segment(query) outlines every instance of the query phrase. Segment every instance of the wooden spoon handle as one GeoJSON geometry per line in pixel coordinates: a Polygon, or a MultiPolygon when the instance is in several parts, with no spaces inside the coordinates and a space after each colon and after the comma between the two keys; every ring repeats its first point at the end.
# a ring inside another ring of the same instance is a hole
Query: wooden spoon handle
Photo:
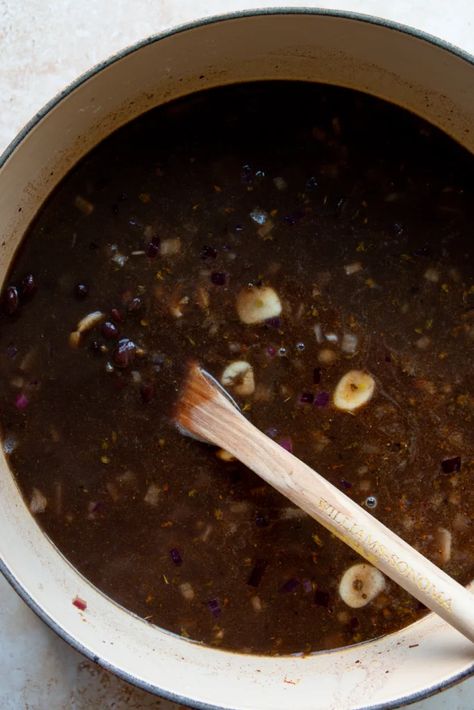
{"type": "Polygon", "coordinates": [[[195,433],[227,450],[281,493],[319,522],[421,602],[474,642],[474,596],[467,590],[316,472],[261,432],[238,412],[222,394],[217,391],[212,399],[198,406],[199,416],[193,418],[193,428],[195,433]]]}

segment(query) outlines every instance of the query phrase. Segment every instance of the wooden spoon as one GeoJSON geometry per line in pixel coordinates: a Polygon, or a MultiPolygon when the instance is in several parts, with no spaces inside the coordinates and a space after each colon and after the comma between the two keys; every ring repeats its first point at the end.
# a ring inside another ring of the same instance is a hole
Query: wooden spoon
{"type": "Polygon", "coordinates": [[[474,596],[467,590],[316,472],[252,425],[241,413],[236,404],[219,383],[196,363],[191,363],[176,411],[176,422],[181,432],[225,449],[384,573],[421,602],[466,636],[469,640],[474,641],[474,596]]]}

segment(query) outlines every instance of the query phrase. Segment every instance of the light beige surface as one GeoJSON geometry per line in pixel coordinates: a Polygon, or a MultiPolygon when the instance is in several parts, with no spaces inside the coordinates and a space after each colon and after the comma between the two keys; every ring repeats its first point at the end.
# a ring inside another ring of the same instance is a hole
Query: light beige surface
{"type": "MultiPolygon", "coordinates": [[[[140,39],[176,24],[203,16],[246,7],[271,6],[275,3],[210,0],[146,2],[142,0],[89,1],[57,0],[47,3],[42,0],[0,1],[0,151],[43,104],[79,74],[111,54],[140,39]]],[[[0,578],[0,626],[1,632],[0,707],[6,709],[35,708],[118,708],[177,707],[151,697],[94,668],[42,625],[0,578]]],[[[474,53],[474,5],[471,0],[453,0],[448,4],[439,0],[424,1],[396,0],[342,0],[338,3],[305,3],[311,5],[370,13],[424,29],[474,53]]],[[[474,682],[469,681],[438,697],[413,706],[417,710],[467,710],[474,707],[474,682]]],[[[301,4],[289,0],[287,7],[301,4]]]]}
{"type": "Polygon", "coordinates": [[[278,4],[293,7],[304,5],[353,11],[376,15],[420,28],[474,53],[474,3],[470,0],[389,0],[344,0],[324,2],[286,0],[279,3],[266,0],[134,0],[130,2],[126,0],[51,0],[0,0],[0,42],[1,54],[0,77],[0,148],[6,145],[39,108],[68,83],[90,67],[130,44],[182,22],[188,22],[200,17],[246,8],[272,7],[278,4]]]}

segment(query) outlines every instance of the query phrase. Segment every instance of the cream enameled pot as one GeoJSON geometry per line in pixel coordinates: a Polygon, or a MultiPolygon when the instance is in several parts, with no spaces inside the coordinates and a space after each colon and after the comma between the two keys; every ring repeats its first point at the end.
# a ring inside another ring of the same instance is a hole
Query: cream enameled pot
{"type": "MultiPolygon", "coordinates": [[[[359,89],[402,105],[431,121],[474,152],[474,60],[434,39],[376,19],[315,11],[290,9],[224,17],[202,22],[150,39],[94,69],[52,102],[29,124],[0,160],[0,265],[2,282],[19,241],[43,201],[75,162],[114,129],[148,109],[170,99],[212,86],[257,79],[288,79],[318,81],[359,89]]],[[[110,601],[77,573],[43,534],[25,506],[2,453],[0,464],[0,554],[2,571],[26,601],[59,634],[87,656],[143,688],[194,706],[260,710],[336,710],[398,706],[436,691],[474,672],[474,646],[432,614],[402,631],[366,644],[306,657],[269,657],[247,656],[204,647],[149,625],[110,601]],[[83,613],[71,603],[77,595],[88,602],[83,613]]]]}

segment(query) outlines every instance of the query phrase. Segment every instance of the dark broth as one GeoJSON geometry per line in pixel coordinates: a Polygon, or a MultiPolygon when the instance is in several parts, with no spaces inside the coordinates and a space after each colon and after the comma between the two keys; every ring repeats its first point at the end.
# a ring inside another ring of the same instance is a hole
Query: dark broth
{"type": "Polygon", "coordinates": [[[388,579],[384,590],[363,608],[349,608],[337,593],[342,573],[360,558],[237,462],[222,460],[212,448],[181,437],[170,419],[187,359],[196,358],[218,377],[229,363],[242,360],[252,365],[255,391],[238,399],[248,417],[461,582],[474,577],[472,533],[473,413],[474,274],[472,252],[474,171],[472,157],[430,125],[396,107],[358,93],[332,87],[278,82],[238,86],[209,91],[156,109],[119,130],[89,154],[63,181],[31,226],[9,276],[1,318],[1,405],[4,446],[20,489],[40,525],[71,563],[111,598],[155,624],[200,641],[237,650],[267,653],[307,652],[354,643],[397,629],[421,616],[422,606],[388,579]],[[236,312],[236,296],[248,285],[273,287],[282,305],[282,313],[261,324],[244,325],[236,312]],[[353,368],[371,373],[377,385],[373,399],[352,415],[335,408],[331,397],[340,378],[353,368]],[[78,321],[97,311],[104,315],[83,324],[84,333],[76,335],[78,321]]]}

